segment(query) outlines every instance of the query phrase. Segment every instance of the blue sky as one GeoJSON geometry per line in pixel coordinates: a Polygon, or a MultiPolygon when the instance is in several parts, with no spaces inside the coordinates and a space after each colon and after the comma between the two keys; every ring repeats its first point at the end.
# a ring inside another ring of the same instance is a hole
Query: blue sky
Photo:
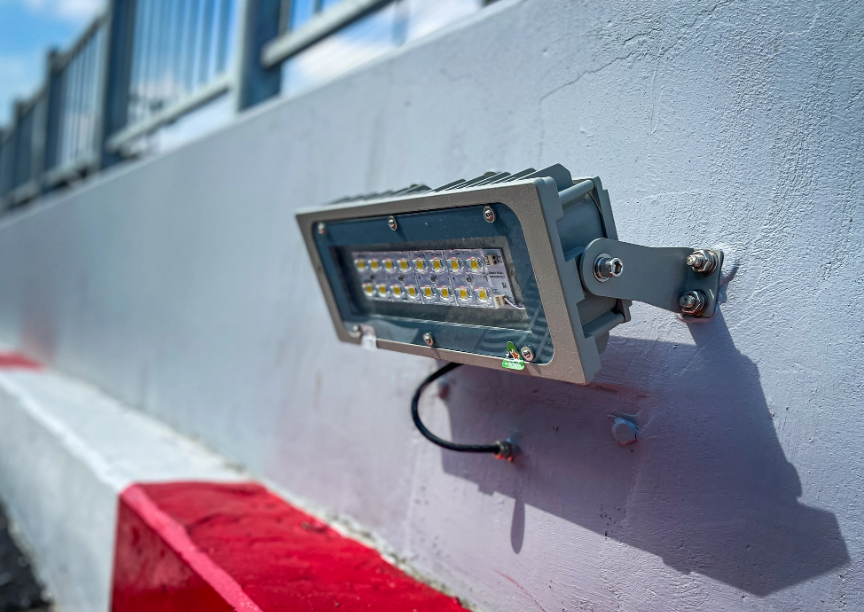
{"type": "Polygon", "coordinates": [[[11,115],[11,106],[14,99],[30,96],[41,85],[45,72],[45,60],[48,49],[52,47],[67,48],[103,6],[103,0],[0,0],[0,125],[7,125],[11,115]]]}

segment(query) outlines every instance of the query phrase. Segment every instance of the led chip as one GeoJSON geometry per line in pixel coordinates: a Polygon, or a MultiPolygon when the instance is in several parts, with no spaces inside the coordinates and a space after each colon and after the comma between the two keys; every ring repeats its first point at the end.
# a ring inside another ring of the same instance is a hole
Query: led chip
{"type": "Polygon", "coordinates": [[[461,302],[466,302],[470,300],[472,293],[470,288],[464,286],[456,287],[456,295],[457,299],[461,302]]]}
{"type": "Polygon", "coordinates": [[[413,260],[415,270],[418,272],[423,272],[427,269],[427,264],[425,260],[421,258],[417,258],[413,260]]]}
{"type": "Polygon", "coordinates": [[[407,294],[408,298],[413,300],[418,298],[419,294],[416,286],[412,285],[408,285],[405,287],[405,291],[407,294]]]}
{"type": "Polygon", "coordinates": [[[376,272],[379,270],[380,266],[379,261],[376,259],[371,259],[369,262],[369,266],[372,272],[376,272]]]}
{"type": "Polygon", "coordinates": [[[430,299],[433,298],[434,294],[433,288],[430,286],[426,285],[420,288],[423,295],[426,299],[430,299]]]}
{"type": "Polygon", "coordinates": [[[387,296],[388,294],[388,289],[386,284],[378,284],[377,289],[378,297],[383,298],[387,296]]]}
{"type": "Polygon", "coordinates": [[[390,273],[394,272],[396,268],[394,263],[392,259],[383,259],[382,262],[381,262],[386,272],[390,273]]]}
{"type": "Polygon", "coordinates": [[[450,287],[446,286],[439,286],[438,291],[439,289],[439,294],[442,300],[447,301],[451,300],[451,292],[450,287]]]}
{"type": "Polygon", "coordinates": [[[402,272],[407,272],[410,268],[410,263],[408,259],[402,258],[396,262],[399,270],[402,272]]]}
{"type": "Polygon", "coordinates": [[[431,265],[434,271],[436,272],[440,272],[444,269],[444,265],[441,259],[436,257],[431,260],[431,265]]]}
{"type": "Polygon", "coordinates": [[[354,264],[356,269],[361,272],[365,271],[367,267],[367,263],[365,259],[359,258],[358,258],[354,260],[354,264]]]}
{"type": "Polygon", "coordinates": [[[487,303],[490,298],[490,294],[489,290],[485,287],[479,287],[475,292],[478,301],[482,303],[487,303]]]}
{"type": "Polygon", "coordinates": [[[448,259],[448,265],[452,273],[453,272],[459,272],[462,266],[461,261],[456,257],[452,257],[448,259]]]}
{"type": "Polygon", "coordinates": [[[402,286],[398,284],[393,284],[391,287],[391,291],[394,298],[398,299],[402,299],[404,296],[404,292],[402,286]]]}
{"type": "Polygon", "coordinates": [[[372,283],[368,282],[367,282],[363,284],[363,290],[366,295],[370,297],[374,295],[375,289],[372,283]]]}
{"type": "Polygon", "coordinates": [[[482,260],[476,257],[469,257],[466,263],[469,269],[473,272],[478,272],[482,271],[483,267],[482,260]]]}

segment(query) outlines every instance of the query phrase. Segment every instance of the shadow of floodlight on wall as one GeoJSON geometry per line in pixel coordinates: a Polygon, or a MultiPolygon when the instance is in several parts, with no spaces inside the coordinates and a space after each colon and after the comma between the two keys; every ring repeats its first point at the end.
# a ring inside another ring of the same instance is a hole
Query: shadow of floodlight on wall
{"type": "Polygon", "coordinates": [[[488,437],[488,431],[504,431],[516,436],[523,453],[516,464],[490,461],[486,458],[443,451],[442,459],[445,472],[476,482],[483,493],[497,492],[515,499],[511,536],[513,550],[520,553],[525,535],[525,505],[532,506],[626,544],[660,556],[666,564],[683,573],[696,572],[756,595],[765,595],[825,573],[850,561],[835,515],[800,503],[801,484],[795,469],[785,456],[762,390],[757,366],[735,348],[720,314],[712,323],[691,326],[696,346],[620,338],[610,340],[600,382],[584,387],[465,366],[448,376],[446,401],[454,441],[469,441],[488,437]],[[622,449],[611,440],[611,415],[635,415],[642,430],[638,444],[622,449]]]}

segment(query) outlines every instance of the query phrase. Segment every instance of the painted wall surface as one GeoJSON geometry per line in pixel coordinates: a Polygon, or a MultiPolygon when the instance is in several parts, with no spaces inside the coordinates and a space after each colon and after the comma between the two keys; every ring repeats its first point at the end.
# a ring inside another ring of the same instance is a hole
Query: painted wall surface
{"type": "Polygon", "coordinates": [[[864,256],[864,4],[851,2],[596,2],[503,0],[452,29],[303,96],[270,104],[218,133],[161,157],[133,164],[1,224],[0,234],[0,327],[4,339],[150,413],[330,513],[355,520],[421,571],[486,611],[864,610],[864,456],[860,420],[864,403],[864,323],[862,315],[864,256]],[[633,322],[614,330],[598,382],[584,388],[496,371],[461,368],[450,377],[447,398],[427,397],[422,410],[435,430],[469,442],[516,434],[524,452],[516,464],[443,452],[414,433],[407,404],[417,383],[437,365],[430,360],[338,344],[293,218],[295,210],[351,194],[421,183],[436,185],[492,169],[514,171],[558,162],[578,175],[600,175],[609,191],[622,240],[650,245],[730,246],[741,263],[716,319],[688,326],[666,312],[635,304],[633,322]],[[619,448],[609,435],[612,414],[633,414],[643,432],[636,446],[619,448]]]}

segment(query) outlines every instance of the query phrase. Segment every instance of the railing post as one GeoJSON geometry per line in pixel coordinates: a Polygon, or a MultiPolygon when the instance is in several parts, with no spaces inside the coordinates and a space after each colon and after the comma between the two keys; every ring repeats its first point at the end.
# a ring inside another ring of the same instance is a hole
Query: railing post
{"type": "Polygon", "coordinates": [[[60,143],[60,114],[62,106],[62,73],[58,65],[60,54],[58,50],[53,49],[48,52],[48,60],[46,90],[46,115],[44,149],[41,182],[41,191],[44,193],[50,190],[51,186],[47,179],[47,173],[55,167],[58,161],[58,151],[60,143]]]}
{"type": "Polygon", "coordinates": [[[136,0],[110,0],[106,21],[106,34],[104,71],[101,92],[100,111],[96,139],[98,149],[99,169],[110,166],[122,160],[122,154],[118,151],[111,152],[106,145],[109,137],[127,125],[131,64],[133,43],[136,0]]]}
{"type": "Polygon", "coordinates": [[[261,54],[264,46],[279,35],[281,0],[244,0],[241,8],[240,31],[238,39],[238,56],[236,60],[234,89],[235,111],[238,112],[279,94],[281,86],[281,65],[265,68],[261,60],[261,54]]]}

